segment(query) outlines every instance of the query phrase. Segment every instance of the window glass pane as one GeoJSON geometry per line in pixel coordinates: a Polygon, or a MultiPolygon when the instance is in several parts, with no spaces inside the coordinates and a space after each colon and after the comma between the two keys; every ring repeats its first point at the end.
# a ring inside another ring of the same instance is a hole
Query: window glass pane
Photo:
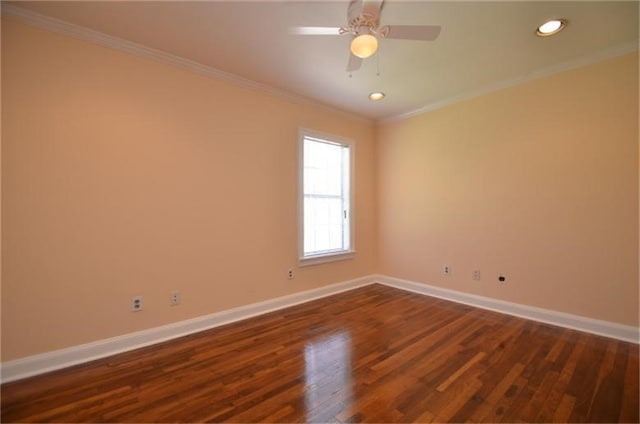
{"type": "Polygon", "coordinates": [[[304,154],[304,192],[307,193],[333,195],[341,195],[342,191],[342,173],[343,167],[342,160],[344,147],[337,145],[305,139],[304,154]]]}
{"type": "Polygon", "coordinates": [[[321,139],[311,135],[304,134],[301,139],[302,149],[301,184],[302,220],[302,235],[301,258],[314,257],[349,252],[352,246],[351,224],[350,185],[351,144],[321,139]]]}
{"type": "Polygon", "coordinates": [[[342,199],[338,197],[334,198],[305,196],[304,203],[304,251],[306,254],[327,251],[343,249],[343,218],[342,199]]]}

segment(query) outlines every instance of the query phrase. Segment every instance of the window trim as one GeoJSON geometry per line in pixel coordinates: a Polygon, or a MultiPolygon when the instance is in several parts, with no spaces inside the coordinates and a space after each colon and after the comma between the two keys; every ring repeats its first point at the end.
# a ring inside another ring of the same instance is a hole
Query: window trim
{"type": "Polygon", "coordinates": [[[355,142],[347,138],[303,128],[299,128],[298,137],[298,190],[297,194],[298,200],[298,266],[305,266],[344,260],[351,259],[355,257],[355,170],[355,142]],[[349,214],[349,249],[304,256],[304,142],[306,137],[318,139],[348,147],[349,149],[349,214]]]}

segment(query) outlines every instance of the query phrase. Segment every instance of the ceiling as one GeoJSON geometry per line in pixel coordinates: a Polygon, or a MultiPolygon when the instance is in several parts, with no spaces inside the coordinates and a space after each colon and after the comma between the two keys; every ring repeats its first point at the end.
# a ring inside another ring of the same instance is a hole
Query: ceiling
{"type": "Polygon", "coordinates": [[[147,1],[15,2],[11,4],[175,55],[258,83],[373,120],[400,116],[527,78],[587,60],[601,58],[638,48],[638,2],[588,1],[512,1],[508,2],[414,1],[386,0],[379,20],[382,25],[442,25],[442,30],[437,40],[431,42],[382,39],[377,56],[364,60],[362,67],[350,76],[346,71],[351,35],[329,36],[291,35],[290,28],[298,26],[346,26],[348,1],[237,1],[147,1]],[[536,27],[550,18],[566,18],[569,23],[565,30],[553,37],[535,37],[536,27]],[[371,102],[367,94],[379,89],[388,95],[383,101],[371,102]]]}

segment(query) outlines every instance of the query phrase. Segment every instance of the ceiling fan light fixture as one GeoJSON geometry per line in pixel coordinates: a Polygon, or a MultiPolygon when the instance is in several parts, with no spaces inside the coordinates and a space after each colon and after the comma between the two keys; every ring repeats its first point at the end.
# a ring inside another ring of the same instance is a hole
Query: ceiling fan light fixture
{"type": "Polygon", "coordinates": [[[384,99],[386,95],[382,92],[373,92],[369,94],[369,99],[372,101],[378,101],[384,99]]]}
{"type": "Polygon", "coordinates": [[[377,51],[378,45],[378,41],[374,35],[368,34],[362,34],[355,37],[352,41],[350,47],[351,52],[356,56],[360,58],[367,58],[373,55],[377,51]]]}
{"type": "Polygon", "coordinates": [[[536,35],[543,37],[554,35],[561,31],[567,25],[567,21],[563,19],[555,19],[546,22],[538,27],[536,31],[536,35]]]}

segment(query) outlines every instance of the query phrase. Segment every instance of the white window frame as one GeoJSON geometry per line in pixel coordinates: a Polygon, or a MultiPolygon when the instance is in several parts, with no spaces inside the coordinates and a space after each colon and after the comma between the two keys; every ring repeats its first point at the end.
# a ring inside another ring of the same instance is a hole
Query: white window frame
{"type": "Polygon", "coordinates": [[[355,142],[349,139],[329,134],[319,132],[302,128],[299,131],[298,183],[298,262],[299,266],[306,266],[354,258],[356,252],[355,247],[355,177],[355,142]],[[304,250],[304,143],[306,137],[349,148],[349,191],[347,212],[348,216],[349,248],[345,250],[326,252],[318,254],[305,256],[304,250]]]}

